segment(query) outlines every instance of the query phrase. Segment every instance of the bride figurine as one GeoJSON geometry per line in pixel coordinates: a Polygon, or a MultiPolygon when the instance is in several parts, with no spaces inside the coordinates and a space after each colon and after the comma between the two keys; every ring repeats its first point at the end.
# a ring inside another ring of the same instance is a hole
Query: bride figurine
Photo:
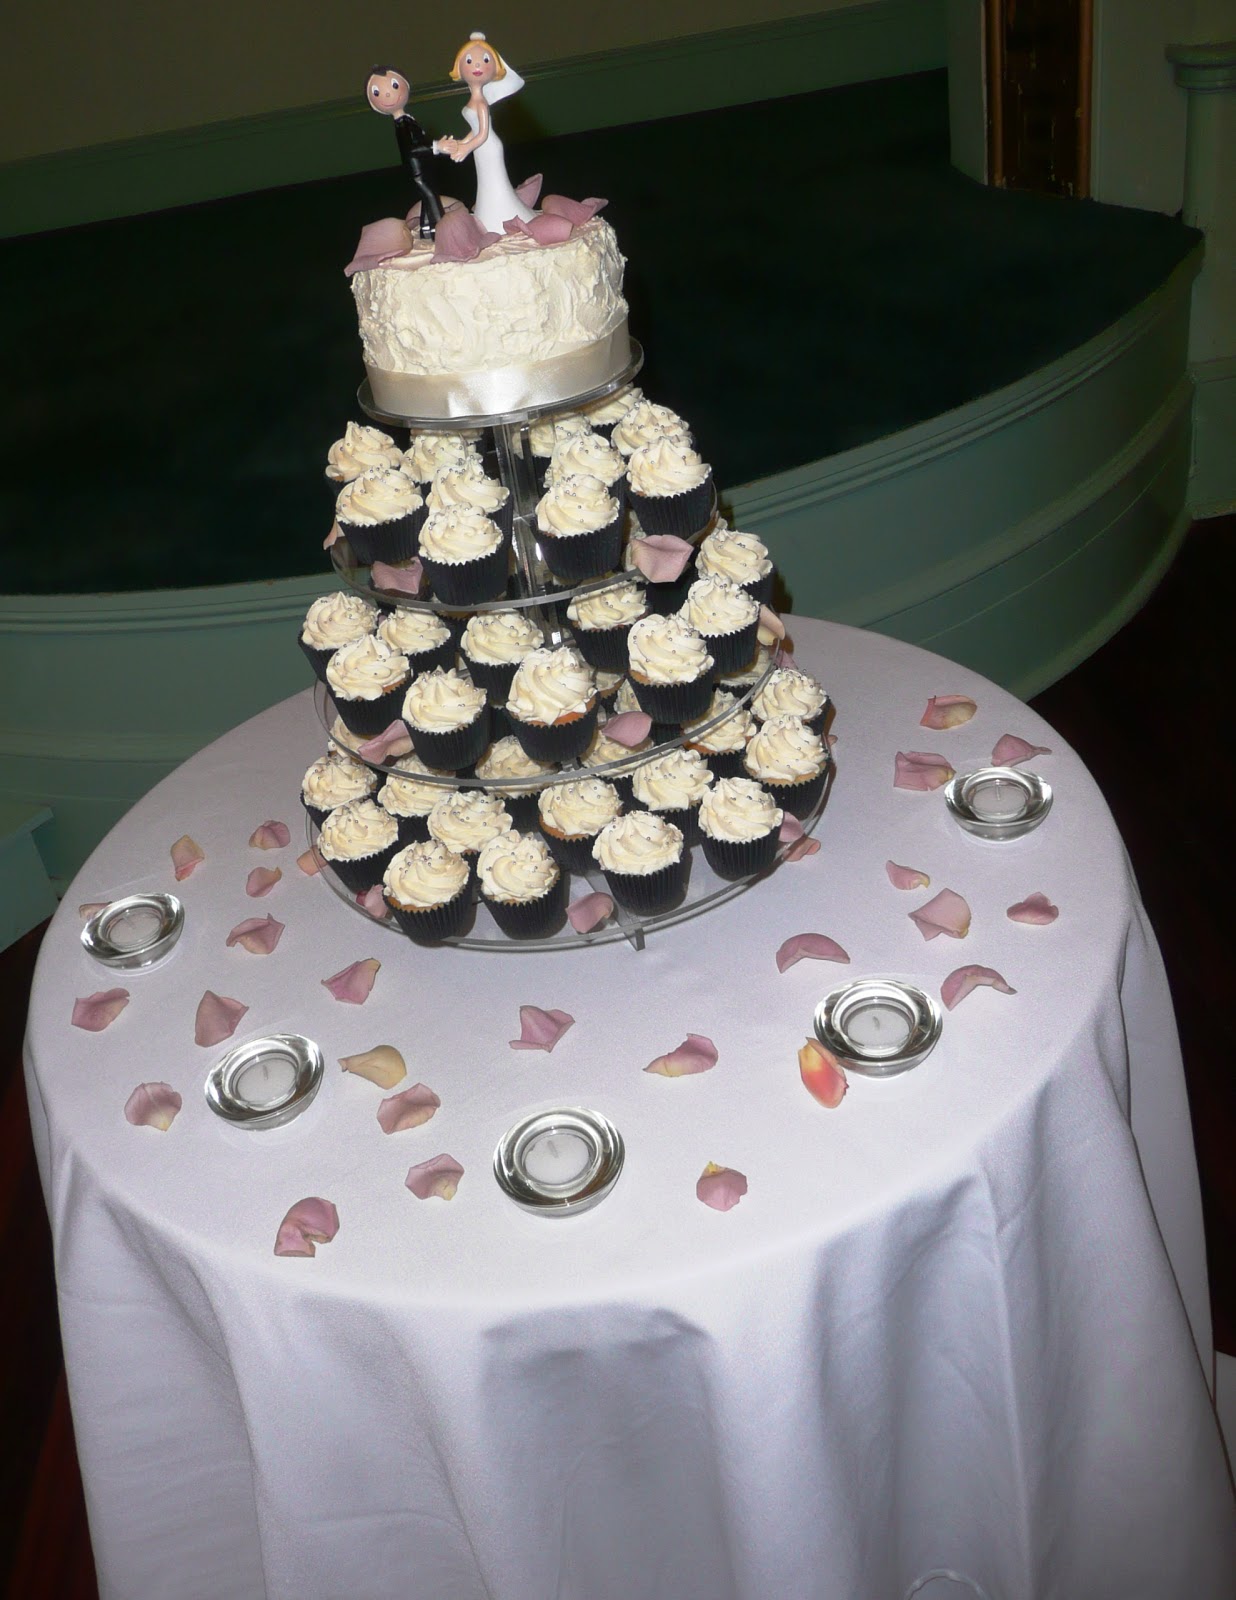
{"type": "Polygon", "coordinates": [[[507,176],[502,143],[492,127],[490,106],[522,89],[524,81],[485,40],[484,33],[473,33],[457,54],[449,77],[467,85],[470,94],[462,116],[472,132],[464,140],[448,137],[439,140],[436,148],[457,163],[474,154],[477,197],[472,211],[485,230],[502,234],[504,221],[516,218],[529,221],[538,214],[520,201],[507,176]]]}

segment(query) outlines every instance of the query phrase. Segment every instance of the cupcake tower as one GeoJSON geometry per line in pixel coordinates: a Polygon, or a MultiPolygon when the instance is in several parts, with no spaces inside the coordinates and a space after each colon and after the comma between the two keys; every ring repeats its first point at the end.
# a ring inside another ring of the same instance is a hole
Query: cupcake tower
{"type": "Polygon", "coordinates": [[[313,602],[299,644],[321,682],[329,748],[305,773],[301,794],[323,863],[349,898],[384,901],[390,921],[420,944],[474,935],[479,902],[506,940],[551,940],[565,925],[568,900],[592,887],[608,890],[620,930],[641,944],[644,923],[729,894],[775,865],[785,813],[809,820],[821,805],[829,773],[826,693],[812,678],[780,662],[775,641],[761,634],[761,610],[775,572],[763,542],[716,517],[712,475],[683,419],[627,383],[573,410],[500,419],[466,430],[413,418],[405,447],[383,428],[352,423],[329,451],[326,479],[336,504],[331,559],[350,587],[313,602]],[[695,853],[712,869],[689,882],[695,853]],[[686,564],[666,578],[666,550],[686,564]]]}

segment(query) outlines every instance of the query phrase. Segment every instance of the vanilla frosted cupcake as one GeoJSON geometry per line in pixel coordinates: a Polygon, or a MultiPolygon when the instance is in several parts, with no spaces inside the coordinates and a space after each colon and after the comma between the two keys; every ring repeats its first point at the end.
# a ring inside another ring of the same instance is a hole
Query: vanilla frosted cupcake
{"type": "Polygon", "coordinates": [[[703,717],[685,726],[683,731],[688,737],[687,746],[703,756],[716,777],[739,777],[744,772],[743,759],[747,742],[756,728],[747,707],[740,705],[734,694],[718,689],[703,717]],[[722,718],[710,727],[703,726],[718,718],[722,718]]]}
{"type": "Polygon", "coordinates": [[[336,522],[360,565],[369,565],[378,560],[389,563],[408,560],[417,554],[417,535],[425,514],[423,498],[415,482],[402,469],[379,466],[365,471],[341,490],[336,501],[336,522]]]}
{"type": "Polygon", "coordinates": [[[429,513],[446,510],[458,505],[468,506],[491,518],[506,536],[510,535],[513,522],[513,499],[509,490],[498,480],[486,476],[479,461],[470,458],[463,464],[440,468],[434,475],[426,500],[429,513]]]}
{"type": "Polygon", "coordinates": [[[482,898],[498,926],[512,938],[543,937],[562,922],[566,900],[566,880],[541,837],[512,831],[496,837],[483,846],[476,865],[482,898]]]}
{"type": "Polygon", "coordinates": [[[757,644],[756,652],[751,662],[738,671],[722,674],[719,681],[722,687],[742,692],[751,688],[762,680],[775,664],[779,647],[768,646],[757,644]]]}
{"type": "Polygon", "coordinates": [[[461,789],[451,793],[439,801],[429,812],[427,823],[429,836],[464,859],[473,870],[480,849],[492,839],[512,829],[512,818],[501,800],[481,789],[461,789]]]}
{"type": "Polygon", "coordinates": [[[453,635],[447,623],[433,611],[401,607],[390,613],[378,625],[377,636],[407,657],[411,672],[415,675],[438,668],[449,669],[455,664],[455,647],[453,635]]]}
{"type": "Polygon", "coordinates": [[[620,504],[601,480],[585,473],[559,477],[538,503],[535,517],[542,554],[553,575],[562,582],[572,582],[603,575],[617,566],[621,555],[622,525],[620,504]]]}
{"type": "Polygon", "coordinates": [[[438,471],[450,467],[473,467],[483,470],[477,443],[480,436],[476,434],[460,434],[425,431],[411,435],[409,447],[403,457],[405,470],[420,484],[428,486],[438,471]]]}
{"type": "Polygon", "coordinates": [[[469,619],[461,640],[461,650],[471,678],[487,690],[492,704],[505,702],[516,668],[533,649],[544,647],[543,631],[524,610],[480,612],[469,619]]]}
{"type": "Polygon", "coordinates": [[[568,646],[534,650],[523,659],[516,671],[507,699],[506,710],[514,734],[527,754],[540,761],[561,762],[579,757],[591,741],[597,720],[597,697],[592,671],[577,650],[568,646]]]}
{"type": "Polygon", "coordinates": [[[691,442],[690,430],[684,419],[668,407],[643,399],[629,409],[613,428],[610,442],[625,456],[630,456],[640,449],[658,440],[669,439],[688,446],[691,442]]]}
{"type": "Polygon", "coordinates": [[[727,527],[712,531],[700,544],[697,555],[697,570],[701,576],[726,578],[743,588],[762,604],[769,599],[773,583],[774,569],[765,544],[754,534],[732,530],[727,527]]]}
{"type": "Polygon", "coordinates": [[[753,658],[756,648],[760,611],[759,603],[746,591],[725,577],[705,576],[691,583],[681,614],[701,635],[714,658],[718,674],[740,669],[753,658]]]}
{"type": "Polygon", "coordinates": [[[398,847],[398,830],[395,821],[371,799],[363,798],[348,802],[331,811],[324,820],[316,842],[317,850],[347,888],[355,893],[363,892],[381,881],[385,869],[398,847]]]}
{"type": "Polygon", "coordinates": [[[475,773],[506,806],[517,828],[525,830],[536,823],[538,798],[546,780],[558,769],[555,764],[536,760],[528,755],[512,734],[495,741],[476,764],[475,773]]]}
{"type": "Polygon", "coordinates": [[[758,783],[746,778],[735,777],[719,780],[704,797],[698,814],[704,857],[719,876],[733,880],[766,870],[774,863],[784,813],[774,798],[758,783]]]}
{"type": "Polygon", "coordinates": [[[628,636],[628,678],[640,706],[656,722],[682,724],[701,717],[711,700],[714,663],[701,635],[680,616],[649,615],[633,625],[628,636]]]}
{"type": "Polygon", "coordinates": [[[403,846],[429,837],[427,819],[434,806],[457,790],[452,786],[454,774],[428,767],[413,754],[400,757],[400,771],[389,775],[376,797],[377,803],[395,819],[398,828],[399,844],[403,846]],[[429,776],[452,783],[427,781],[429,776]]]}
{"type": "Polygon", "coordinates": [[[689,538],[705,527],[712,508],[712,469],[689,445],[679,440],[660,437],[631,454],[628,465],[628,496],[644,532],[650,534],[671,534],[689,538]]]}
{"type": "Polygon", "coordinates": [[[544,481],[549,487],[564,476],[585,475],[600,479],[621,504],[625,491],[626,460],[600,433],[588,432],[569,436],[556,444],[544,481]]]}
{"type": "Polygon", "coordinates": [[[302,804],[314,822],[321,826],[330,812],[353,800],[371,797],[378,786],[379,778],[369,767],[342,751],[333,750],[312,763],[303,776],[301,794],[302,804]]]}
{"type": "Polygon", "coordinates": [[[648,736],[633,746],[623,745],[607,736],[603,722],[581,758],[581,765],[591,773],[601,777],[614,785],[625,803],[629,803],[633,797],[632,774],[642,755],[654,747],[652,739],[648,736]],[[622,763],[622,767],[615,767],[614,763],[622,763]]]}
{"type": "Polygon", "coordinates": [[[403,699],[402,714],[418,757],[429,767],[449,771],[458,771],[476,761],[488,744],[489,714],[486,692],[457,670],[433,670],[413,680],[403,699]]]}
{"type": "Polygon", "coordinates": [[[403,463],[403,455],[389,435],[374,427],[348,421],[343,437],[333,443],[329,448],[325,476],[333,494],[337,495],[341,487],[373,467],[386,467],[398,469],[403,463]]]}
{"type": "Polygon", "coordinates": [[[624,672],[627,665],[627,639],[631,626],[648,612],[643,586],[629,580],[621,580],[609,586],[576,596],[568,605],[567,616],[574,633],[576,645],[584,657],[595,669],[624,672]]]}
{"type": "Polygon", "coordinates": [[[634,810],[615,819],[597,836],[592,855],[602,869],[613,898],[631,911],[648,916],[668,909],[680,899],[686,883],[687,862],[681,830],[652,812],[634,810]]]}
{"type": "Polygon", "coordinates": [[[577,871],[585,871],[592,863],[592,850],[598,834],[619,816],[622,810],[622,798],[614,785],[599,778],[590,777],[569,780],[554,784],[542,791],[538,805],[540,827],[556,859],[564,866],[577,871]]]}
{"type": "Polygon", "coordinates": [[[530,427],[528,437],[539,483],[543,483],[545,474],[556,447],[559,443],[592,431],[590,423],[578,412],[542,418],[530,427]]]}
{"type": "Polygon", "coordinates": [[[683,748],[674,748],[645,762],[634,771],[632,778],[634,800],[638,805],[672,823],[681,831],[685,843],[692,844],[698,836],[697,817],[699,806],[714,778],[704,758],[697,752],[683,748]]]}
{"type": "Polygon", "coordinates": [[[630,410],[644,400],[643,391],[637,386],[629,384],[606,397],[582,408],[580,413],[594,430],[609,439],[616,425],[624,419],[630,410]]]}
{"type": "MultiPolygon", "coordinates": [[[[645,595],[649,611],[665,615],[678,611],[684,603],[687,592],[696,575],[696,556],[693,550],[679,575],[670,580],[645,583],[645,595]]],[[[623,554],[622,566],[624,571],[632,572],[640,570],[637,558],[640,545],[647,535],[639,524],[638,517],[632,513],[628,518],[628,535],[623,554]]]]}
{"type": "Polygon", "coordinates": [[[470,506],[456,505],[445,510],[436,511],[427,518],[420,532],[420,553],[423,567],[436,595],[447,605],[467,606],[499,597],[505,590],[508,572],[508,541],[496,523],[482,512],[470,506]]]}
{"type": "Polygon", "coordinates": [[[746,773],[761,784],[785,810],[800,818],[807,816],[823,794],[829,762],[828,752],[821,738],[796,717],[780,716],[764,722],[748,743],[744,759],[746,773]]]}
{"type": "Polygon", "coordinates": [[[608,671],[604,669],[595,669],[595,675],[598,698],[603,708],[612,706],[620,689],[626,682],[625,673],[608,671]]]}
{"type": "Polygon", "coordinates": [[[410,672],[407,658],[375,635],[370,634],[336,650],[327,664],[326,681],[340,718],[351,733],[367,739],[383,731],[399,714],[401,697],[409,682],[410,672]]]}
{"type": "Polygon", "coordinates": [[[370,602],[354,594],[339,591],[317,598],[309,608],[299,636],[300,646],[321,681],[326,682],[326,666],[334,650],[374,632],[378,619],[378,609],[370,602]]]}
{"type": "Polygon", "coordinates": [[[471,875],[468,863],[432,838],[406,846],[393,856],[383,876],[384,898],[401,930],[417,943],[435,943],[465,932],[472,916],[471,875]]]}
{"type": "Polygon", "coordinates": [[[815,733],[822,734],[828,709],[828,696],[815,678],[795,668],[779,668],[774,670],[753,698],[751,708],[753,715],[762,722],[783,716],[796,716],[815,733]]]}

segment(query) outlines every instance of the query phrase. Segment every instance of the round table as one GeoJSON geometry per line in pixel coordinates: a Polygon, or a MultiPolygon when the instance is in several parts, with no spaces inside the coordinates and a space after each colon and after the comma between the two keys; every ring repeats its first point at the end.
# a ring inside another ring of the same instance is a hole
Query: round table
{"type": "Polygon", "coordinates": [[[45,938],[32,1000],[26,1056],[36,1140],[55,1238],[66,1363],[102,1596],[129,1599],[767,1600],[985,1596],[992,1600],[1226,1600],[1236,1589],[1233,1508],[1207,1386],[1211,1350],[1196,1173],[1170,998],[1119,836],[1083,764],[1028,708],[967,669],[874,634],[793,618],[796,656],[836,700],[836,781],[817,833],[822,848],[706,916],[656,934],[642,953],[623,943],[547,954],[421,949],[353,911],[295,864],[304,847],[298,779],[325,742],[307,693],[275,706],[196,755],[133,808],[86,864],[45,938]],[[819,998],[849,975],[898,972],[937,994],[952,969],[993,967],[1017,993],[978,988],[946,1015],[941,1043],[922,1067],[884,1082],[855,1076],[837,1110],[817,1104],[801,1083],[797,1058],[819,998]],[[491,1176],[496,1141],[524,1112],[582,1104],[606,1114],[626,1137],[626,1168],[611,1195],[584,1216],[548,1220],[516,1209],[491,1176]],[[1026,839],[996,845],[961,833],[937,793],[893,787],[897,750],[940,752],[959,771],[986,764],[1005,732],[1051,748],[1032,762],[1056,790],[1051,816],[1026,839]],[[310,1035],[328,1060],[322,1091],[303,1117],[273,1132],[248,1133],[217,1120],[202,1095],[206,1071],[237,1041],[285,1029],[310,1035]],[[81,949],[79,903],[174,888],[187,908],[184,938],[161,968],[117,980],[81,949]],[[335,1063],[379,1044],[395,1045],[442,1106],[422,1127],[387,1135],[375,1117],[384,1092],[335,1063]],[[335,1203],[340,1229],[310,1260],[272,1253],[281,1218],[305,1195],[335,1203]],[[185,1099],[169,1131],[129,1125],[122,1110],[137,1083],[162,1080],[185,1099]],[[909,914],[947,887],[972,909],[969,934],[925,939],[909,914]],[[523,1004],[567,1011],[575,1021],[551,1052],[513,1049],[523,1004]],[[465,1169],[453,1200],[417,1199],[403,1184],[408,1168],[442,1152],[465,1169]],[[195,1013],[206,989],[248,1005],[232,1040],[196,1046],[195,1013]],[[714,1069],[673,1079],[643,1070],[694,1032],[716,1043],[714,1069]],[[728,1212],[701,1205],[695,1183],[709,1161],[746,1174],[748,1193],[728,1212]],[[74,1000],[120,981],[132,998],[97,1034],[70,1025],[74,1000]],[[835,938],[851,961],[775,963],[782,941],[805,930],[835,938]],[[268,911],[287,926],[272,955],[225,947],[234,925],[268,911]],[[340,1001],[320,981],[369,956],[382,964],[363,1004],[340,1001]],[[972,695],[973,720],[941,733],[919,726],[929,696],[972,695]],[[1009,920],[1007,909],[1039,891],[1060,908],[1046,927],[1009,920]],[[168,849],[187,833],[206,860],[176,885],[168,849]],[[268,818],[291,824],[291,846],[262,852],[249,837],[268,818]],[[929,889],[894,888],[887,861],[928,873],[929,889]],[[253,866],[283,871],[264,899],[245,894],[253,866]]]}

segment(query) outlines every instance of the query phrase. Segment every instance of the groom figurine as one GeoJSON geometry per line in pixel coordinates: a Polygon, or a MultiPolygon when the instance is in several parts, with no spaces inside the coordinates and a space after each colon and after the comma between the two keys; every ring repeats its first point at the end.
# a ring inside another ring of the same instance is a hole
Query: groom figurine
{"type": "Polygon", "coordinates": [[[420,198],[421,207],[419,232],[422,239],[432,239],[444,211],[431,174],[431,160],[438,153],[438,145],[407,110],[410,88],[407,79],[394,68],[376,65],[371,71],[366,83],[366,99],[374,110],[393,119],[402,162],[409,173],[420,198]]]}

